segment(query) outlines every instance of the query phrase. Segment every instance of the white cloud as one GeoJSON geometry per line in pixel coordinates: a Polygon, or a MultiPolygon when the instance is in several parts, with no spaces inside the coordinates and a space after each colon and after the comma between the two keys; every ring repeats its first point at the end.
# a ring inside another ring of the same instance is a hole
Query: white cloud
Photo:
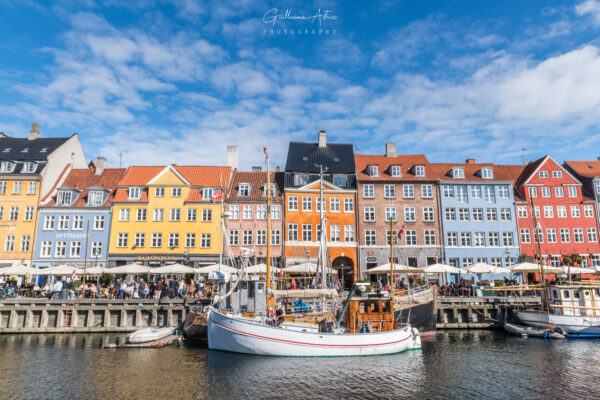
{"type": "Polygon", "coordinates": [[[576,14],[580,16],[590,15],[594,19],[595,24],[600,25],[600,1],[596,0],[587,0],[578,4],[575,8],[576,14]]]}

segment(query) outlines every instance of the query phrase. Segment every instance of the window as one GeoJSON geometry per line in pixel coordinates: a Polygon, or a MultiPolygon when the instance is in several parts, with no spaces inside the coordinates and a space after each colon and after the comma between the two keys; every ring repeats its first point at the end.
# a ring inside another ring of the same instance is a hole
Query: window
{"type": "Polygon", "coordinates": [[[355,234],[354,225],[344,225],[344,241],[347,242],[354,242],[355,240],[355,234]]]}
{"type": "Polygon", "coordinates": [[[417,231],[415,230],[406,230],[405,235],[406,241],[406,245],[409,246],[416,246],[417,244],[417,231]]]}
{"type": "Polygon", "coordinates": [[[181,210],[178,208],[173,208],[171,209],[170,210],[170,221],[180,221],[181,214],[181,210]]]}
{"type": "Polygon", "coordinates": [[[119,221],[129,221],[130,217],[130,209],[128,208],[121,208],[119,214],[119,221]]]}
{"type": "Polygon", "coordinates": [[[340,199],[336,197],[330,199],[330,211],[333,212],[340,212],[340,199]]]}
{"type": "Polygon", "coordinates": [[[562,228],[560,229],[561,241],[563,243],[570,243],[570,230],[567,228],[562,228]]]}
{"type": "Polygon", "coordinates": [[[334,175],[333,180],[333,184],[339,187],[345,187],[347,184],[347,177],[344,175],[334,175]]]}
{"type": "Polygon", "coordinates": [[[488,238],[490,247],[498,247],[500,246],[499,237],[499,233],[497,232],[489,232],[488,234],[488,238]]]}
{"type": "Polygon", "coordinates": [[[401,175],[401,167],[399,166],[390,166],[391,176],[396,177],[400,177],[401,175]]]}
{"type": "Polygon", "coordinates": [[[528,213],[527,206],[518,206],[517,211],[518,209],[518,218],[526,218],[528,217],[528,213]]]}
{"type": "Polygon", "coordinates": [[[394,230],[393,233],[389,233],[391,232],[388,230],[386,232],[386,245],[389,246],[391,245],[391,241],[393,236],[393,241],[394,245],[398,245],[398,241],[397,230],[394,230]]]}
{"type": "Polygon", "coordinates": [[[442,188],[442,193],[444,198],[452,198],[454,197],[453,188],[452,186],[444,185],[442,188]]]}
{"type": "Polygon", "coordinates": [[[333,242],[340,242],[341,240],[341,238],[340,225],[336,225],[332,224],[331,226],[330,224],[330,241],[333,242]]]}
{"type": "Polygon", "coordinates": [[[467,201],[467,187],[465,186],[457,186],[455,191],[457,200],[460,203],[466,203],[467,201]]]}
{"type": "Polygon", "coordinates": [[[156,188],[155,189],[155,197],[164,197],[164,188],[160,187],[156,188]]]}
{"type": "Polygon", "coordinates": [[[7,190],[7,181],[0,181],[0,194],[6,194],[7,190]]]}
{"type": "Polygon", "coordinates": [[[297,186],[303,186],[307,184],[308,184],[308,175],[306,174],[295,174],[294,177],[294,185],[297,186]]]}
{"type": "Polygon", "coordinates": [[[564,197],[564,191],[563,187],[561,187],[557,186],[556,188],[555,186],[555,197],[564,197]]]}
{"type": "Polygon", "coordinates": [[[424,177],[425,175],[425,167],[423,166],[416,166],[415,169],[415,175],[418,177],[424,177]]]}
{"type": "Polygon", "coordinates": [[[63,206],[67,206],[71,204],[72,202],[72,191],[61,190],[58,192],[57,201],[58,205],[63,206]]]}
{"type": "Polygon", "coordinates": [[[436,245],[436,239],[435,230],[426,230],[424,231],[425,245],[429,246],[436,245]]]}
{"type": "Polygon", "coordinates": [[[212,200],[215,193],[215,189],[213,188],[203,188],[202,191],[202,200],[212,200]]]}
{"type": "Polygon", "coordinates": [[[6,236],[5,247],[5,251],[8,252],[12,252],[14,251],[15,243],[15,235],[8,235],[6,236]]]}
{"type": "Polygon", "coordinates": [[[552,174],[553,178],[562,178],[562,171],[552,171],[552,174]]]}
{"type": "Polygon", "coordinates": [[[298,211],[298,196],[289,196],[288,199],[288,211],[298,211]]]}
{"type": "Polygon", "coordinates": [[[577,218],[581,217],[580,208],[579,206],[572,206],[570,207],[571,213],[571,217],[577,218]]]}
{"type": "Polygon", "coordinates": [[[556,229],[554,228],[550,228],[546,229],[546,234],[548,243],[557,243],[557,236],[556,229]]]}
{"type": "Polygon", "coordinates": [[[596,228],[587,228],[587,230],[588,242],[593,243],[597,242],[598,240],[596,228]]]}
{"type": "Polygon", "coordinates": [[[583,243],[584,241],[584,237],[583,228],[574,228],[573,231],[574,241],[577,243],[583,243]]]}
{"type": "Polygon", "coordinates": [[[242,234],[242,238],[243,240],[242,242],[244,246],[251,246],[253,243],[253,234],[252,230],[244,230],[242,234]]]}
{"type": "Polygon", "coordinates": [[[91,256],[94,257],[98,257],[101,255],[102,251],[102,242],[98,241],[94,241],[92,242],[91,251],[91,256]]]}
{"type": "Polygon", "coordinates": [[[58,258],[62,258],[66,257],[66,253],[67,243],[64,241],[58,241],[56,242],[55,253],[55,257],[58,258]]]}
{"type": "Polygon", "coordinates": [[[296,224],[288,224],[288,241],[298,241],[298,225],[296,224]]]}
{"type": "Polygon", "coordinates": [[[455,209],[451,208],[446,208],[445,211],[445,220],[448,221],[454,221],[456,220],[455,213],[455,209]]]}
{"type": "Polygon", "coordinates": [[[495,198],[494,187],[492,186],[486,186],[484,187],[484,191],[485,201],[488,203],[493,203],[495,202],[495,198]]]}
{"type": "Polygon", "coordinates": [[[454,267],[458,267],[459,265],[459,259],[457,258],[449,258],[448,261],[449,265],[450,265],[454,267]]]}
{"type": "Polygon", "coordinates": [[[196,245],[196,234],[194,233],[186,233],[185,246],[187,248],[194,248],[196,245]]]}
{"type": "Polygon", "coordinates": [[[384,185],[384,198],[388,198],[388,199],[397,197],[396,196],[396,192],[395,189],[396,189],[395,185],[384,185]]]}
{"type": "Polygon", "coordinates": [[[4,219],[3,218],[4,208],[3,206],[0,206],[0,220],[4,219]]]}
{"type": "Polygon", "coordinates": [[[77,215],[73,217],[73,230],[83,230],[83,223],[84,219],[83,215],[77,215]]]}
{"type": "Polygon", "coordinates": [[[469,232],[461,232],[460,237],[461,235],[461,246],[464,247],[470,247],[471,245],[471,233],[469,232]]]}
{"type": "Polygon", "coordinates": [[[544,241],[544,234],[543,230],[539,228],[537,229],[534,228],[534,235],[535,235],[534,239],[536,239],[533,241],[539,241],[539,243],[543,243],[544,241]]]}
{"type": "Polygon", "coordinates": [[[250,184],[245,183],[241,183],[238,188],[238,196],[241,197],[249,197],[250,195],[251,188],[250,184]]]}
{"type": "Polygon", "coordinates": [[[538,206],[534,206],[534,213],[536,218],[540,218],[541,216],[540,211],[540,207],[538,206]]]}
{"type": "Polygon", "coordinates": [[[229,245],[234,246],[238,246],[239,244],[239,231],[237,230],[230,230],[228,235],[229,241],[229,245]]]}
{"type": "Polygon", "coordinates": [[[352,198],[346,197],[348,198],[344,198],[344,212],[348,213],[350,212],[354,212],[354,199],[352,198]]]}
{"type": "Polygon", "coordinates": [[[55,221],[55,216],[51,215],[46,215],[44,219],[44,230],[52,230],[54,229],[55,221]]]}
{"type": "Polygon", "coordinates": [[[457,233],[455,232],[447,232],[447,246],[454,247],[455,247],[458,245],[457,238],[457,233]]]}
{"type": "Polygon", "coordinates": [[[503,243],[505,247],[510,247],[514,246],[513,232],[503,232],[503,243]]]}
{"type": "Polygon", "coordinates": [[[36,164],[33,162],[27,161],[29,162],[24,162],[23,167],[21,173],[34,173],[36,168],[36,164]]]}
{"type": "Polygon", "coordinates": [[[499,198],[509,198],[509,186],[505,185],[501,185],[499,186],[498,187],[498,194],[499,198]]]}
{"type": "Polygon", "coordinates": [[[30,250],[31,240],[31,235],[22,235],[21,238],[21,242],[20,251],[23,252],[27,252],[30,250]]]}
{"type": "Polygon", "coordinates": [[[129,187],[128,199],[131,200],[139,200],[141,197],[141,188],[137,187],[131,187],[130,189],[129,187]]]}
{"type": "Polygon", "coordinates": [[[404,218],[406,222],[415,222],[416,220],[416,212],[415,207],[404,207],[404,218]]]}
{"type": "MultiPolygon", "coordinates": [[[[202,221],[205,222],[211,222],[212,220],[212,210],[210,209],[202,209],[202,221]]],[[[188,209],[188,221],[196,221],[196,209],[188,209]]]]}
{"type": "Polygon", "coordinates": [[[406,184],[408,185],[403,185],[403,197],[406,198],[414,198],[414,185],[410,184],[406,184]]]}
{"type": "Polygon", "coordinates": [[[589,205],[584,205],[584,216],[587,217],[594,217],[593,206],[589,205]]]}
{"type": "Polygon", "coordinates": [[[374,198],[374,185],[370,184],[365,184],[363,187],[363,197],[366,198],[374,198]]]}
{"type": "Polygon", "coordinates": [[[37,192],[37,182],[35,181],[29,181],[28,183],[28,187],[27,194],[36,194],[37,192]]]}
{"type": "Polygon", "coordinates": [[[321,206],[323,207],[323,211],[326,211],[327,207],[326,208],[326,203],[327,199],[325,197],[321,198],[320,197],[316,197],[315,200],[315,210],[316,212],[320,212],[321,210],[321,206]]]}
{"type": "Polygon", "coordinates": [[[470,196],[475,199],[478,199],[482,197],[482,193],[481,188],[480,186],[470,186],[470,196]]]}
{"type": "Polygon", "coordinates": [[[105,226],[105,216],[101,215],[96,215],[94,218],[94,225],[93,229],[96,230],[103,230],[105,226]]]}
{"type": "Polygon", "coordinates": [[[211,234],[207,233],[202,233],[201,236],[201,240],[200,247],[203,248],[210,248],[211,246],[211,234]]]}
{"type": "Polygon", "coordinates": [[[483,209],[479,208],[476,208],[472,210],[473,221],[483,221],[483,209]]]}
{"type": "Polygon", "coordinates": [[[43,257],[50,257],[51,255],[52,242],[50,241],[42,241],[41,245],[41,249],[40,256],[43,257]]]}
{"type": "Polygon", "coordinates": [[[267,206],[265,205],[257,205],[256,208],[256,217],[257,219],[261,219],[263,220],[267,218],[267,206]]]}
{"type": "Polygon", "coordinates": [[[539,177],[542,178],[548,178],[549,176],[548,171],[544,171],[540,170],[539,173],[539,177]]]}
{"type": "Polygon", "coordinates": [[[500,211],[500,216],[501,221],[511,221],[511,209],[509,208],[502,208],[500,211]]]}
{"type": "Polygon", "coordinates": [[[530,233],[529,229],[520,229],[520,239],[521,243],[531,243],[531,240],[530,233]]]}
{"type": "Polygon", "coordinates": [[[433,198],[433,185],[427,184],[425,184],[421,186],[422,196],[422,198],[433,198]]]}
{"type": "Polygon", "coordinates": [[[552,218],[554,217],[553,208],[552,206],[545,206],[543,207],[544,211],[544,217],[547,218],[552,218]]]}
{"type": "Polygon", "coordinates": [[[281,241],[280,240],[280,231],[278,230],[272,230],[271,241],[271,245],[277,246],[280,245],[281,241]]]}
{"type": "Polygon", "coordinates": [[[487,209],[486,210],[486,220],[489,221],[497,221],[497,213],[496,209],[489,208],[487,209]]]}
{"type": "Polygon", "coordinates": [[[374,222],[375,220],[375,207],[364,207],[364,221],[367,222],[374,222]]]}
{"type": "Polygon", "coordinates": [[[423,221],[426,222],[433,222],[434,220],[434,208],[432,207],[423,207],[423,221]]]}
{"type": "Polygon", "coordinates": [[[172,188],[172,197],[181,197],[182,189],[178,187],[176,188],[172,188]]]}
{"type": "Polygon", "coordinates": [[[529,187],[529,191],[530,197],[535,198],[539,197],[538,196],[537,187],[529,187]]]}
{"type": "Polygon", "coordinates": [[[303,224],[302,227],[302,241],[307,242],[311,242],[312,240],[312,225],[308,224],[303,224]]]}
{"type": "Polygon", "coordinates": [[[253,206],[251,205],[244,205],[243,208],[243,219],[247,220],[252,219],[253,219],[253,206]]]}
{"type": "Polygon", "coordinates": [[[463,168],[453,168],[452,171],[452,177],[456,179],[464,178],[465,177],[463,168]]]}
{"type": "Polygon", "coordinates": [[[491,265],[495,267],[500,267],[501,265],[501,258],[497,257],[492,257],[491,260],[491,265]]]}
{"type": "Polygon", "coordinates": [[[70,217],[66,215],[61,215],[60,217],[59,215],[59,220],[57,230],[68,230],[69,228],[70,217]]]}
{"type": "Polygon", "coordinates": [[[0,163],[0,172],[12,172],[14,169],[15,164],[9,161],[4,161],[0,163]]]}
{"type": "Polygon", "coordinates": [[[117,243],[117,247],[123,248],[127,247],[128,243],[128,233],[118,233],[117,243]]]}
{"type": "Polygon", "coordinates": [[[391,220],[395,221],[397,220],[396,215],[396,207],[385,207],[385,217],[386,222],[389,222],[391,220]]]}
{"type": "Polygon", "coordinates": [[[153,233],[152,236],[152,242],[151,244],[153,248],[158,248],[162,247],[162,233],[153,233]]]}
{"type": "Polygon", "coordinates": [[[542,197],[547,198],[551,197],[551,191],[549,187],[541,187],[542,197]]]}
{"type": "Polygon", "coordinates": [[[145,233],[135,233],[134,240],[134,247],[138,248],[142,248],[145,247],[145,233]]]}
{"type": "Polygon", "coordinates": [[[104,193],[100,191],[90,191],[88,197],[88,204],[93,207],[100,207],[103,205],[104,201],[104,193]]]}
{"type": "Polygon", "coordinates": [[[475,232],[474,235],[474,243],[475,247],[485,247],[485,233],[483,232],[475,232]]]}
{"type": "Polygon", "coordinates": [[[228,218],[231,219],[235,219],[235,220],[239,219],[239,206],[237,205],[230,205],[229,207],[229,211],[231,214],[232,215],[228,218]]]}
{"type": "Polygon", "coordinates": [[[24,221],[31,221],[33,220],[34,212],[34,207],[32,206],[28,206],[25,208],[24,221]]]}
{"type": "Polygon", "coordinates": [[[153,221],[155,221],[159,222],[164,220],[164,209],[160,208],[155,208],[153,211],[153,221]]]}
{"type": "Polygon", "coordinates": [[[596,267],[600,266],[600,255],[592,255],[592,264],[595,268],[596,267]]]}
{"type": "Polygon", "coordinates": [[[367,246],[376,246],[376,230],[365,230],[365,242],[367,246]]]}
{"type": "Polygon", "coordinates": [[[378,176],[378,166],[375,165],[371,165],[367,167],[367,175],[372,176],[378,176]]]}
{"type": "MultiPolygon", "coordinates": [[[[15,181],[13,184],[13,194],[22,194],[22,182],[20,181],[15,181]]],[[[69,202],[68,204],[70,204],[69,202]]]]}
{"type": "Polygon", "coordinates": [[[146,221],[147,219],[147,210],[144,208],[138,208],[136,214],[136,221],[146,221]]]}
{"type": "Polygon", "coordinates": [[[261,246],[266,246],[266,230],[257,230],[256,233],[256,245],[261,246]]]}
{"type": "Polygon", "coordinates": [[[467,268],[473,265],[473,258],[469,258],[467,257],[462,259],[462,266],[463,268],[467,268]]]}
{"type": "Polygon", "coordinates": [[[175,248],[179,247],[179,233],[169,233],[168,246],[170,248],[175,248]]]}
{"type": "MultiPolygon", "coordinates": [[[[599,194],[600,194],[600,181],[598,182],[596,182],[596,193],[599,194]]],[[[571,190],[569,190],[569,193],[571,193],[571,190]]]]}
{"type": "Polygon", "coordinates": [[[482,171],[482,178],[485,179],[493,179],[493,172],[492,168],[483,168],[482,171]]]}
{"type": "Polygon", "coordinates": [[[469,210],[466,208],[459,208],[458,211],[459,220],[462,221],[468,221],[469,219],[469,210]]]}
{"type": "Polygon", "coordinates": [[[312,211],[312,199],[313,198],[304,196],[303,198],[302,196],[302,210],[305,211],[312,211]]]}
{"type": "Polygon", "coordinates": [[[565,218],[567,217],[567,213],[566,206],[557,206],[557,217],[560,218],[565,218]]]}

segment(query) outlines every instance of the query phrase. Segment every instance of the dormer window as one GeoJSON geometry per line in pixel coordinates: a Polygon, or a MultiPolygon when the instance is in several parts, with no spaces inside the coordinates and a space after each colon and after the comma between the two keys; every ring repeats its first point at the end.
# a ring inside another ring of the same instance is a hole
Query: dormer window
{"type": "Polygon", "coordinates": [[[425,175],[425,167],[423,166],[417,165],[419,166],[415,166],[415,176],[420,177],[424,177],[425,175]]]}
{"type": "Polygon", "coordinates": [[[88,195],[88,206],[95,207],[99,207],[103,205],[104,201],[104,193],[100,191],[90,191],[88,195]]]}
{"type": "Polygon", "coordinates": [[[248,197],[250,196],[251,186],[250,184],[246,183],[241,183],[238,188],[238,196],[241,197],[248,197]]]}
{"type": "Polygon", "coordinates": [[[214,188],[203,188],[202,191],[202,200],[211,200],[214,194],[215,190],[214,188]]]}
{"type": "Polygon", "coordinates": [[[464,169],[459,167],[457,167],[452,169],[452,176],[454,179],[458,179],[463,178],[465,177],[464,173],[464,169]]]}
{"type": "Polygon", "coordinates": [[[390,167],[390,170],[391,176],[396,177],[400,177],[402,176],[401,171],[401,167],[396,165],[394,165],[390,167]]]}
{"type": "Polygon", "coordinates": [[[11,172],[14,170],[15,164],[12,162],[8,161],[4,161],[0,163],[0,172],[11,172]]]}
{"type": "Polygon", "coordinates": [[[376,165],[369,165],[367,168],[367,175],[370,176],[374,176],[372,177],[378,176],[378,166],[376,165]]]}
{"type": "MultiPolygon", "coordinates": [[[[271,191],[270,197],[275,197],[276,193],[276,187],[275,183],[271,183],[270,187],[271,191]]],[[[263,197],[266,197],[267,193],[267,184],[263,185],[263,197]]]]}
{"type": "Polygon", "coordinates": [[[11,148],[9,147],[7,148],[6,148],[2,151],[5,153],[9,153],[11,150],[11,148]]]}
{"type": "Polygon", "coordinates": [[[340,187],[345,187],[347,184],[347,176],[343,175],[334,175],[333,178],[333,184],[340,187]]]}
{"type": "Polygon", "coordinates": [[[24,153],[28,153],[29,151],[29,147],[24,148],[21,152],[24,153]]]}
{"type": "Polygon", "coordinates": [[[41,149],[40,152],[41,153],[46,153],[48,151],[48,147],[45,147],[41,149]]]}
{"type": "Polygon", "coordinates": [[[294,175],[294,182],[295,186],[303,186],[307,184],[308,184],[308,175],[306,174],[298,174],[298,173],[294,175]]]}
{"type": "Polygon", "coordinates": [[[481,171],[482,178],[487,179],[493,179],[493,169],[491,168],[483,168],[481,171]]]}
{"type": "Polygon", "coordinates": [[[67,206],[71,205],[73,196],[72,197],[72,192],[68,190],[61,190],[58,192],[57,203],[60,206],[67,206]]]}
{"type": "Polygon", "coordinates": [[[130,187],[129,190],[128,200],[139,200],[141,197],[141,188],[139,187],[130,187]]]}
{"type": "Polygon", "coordinates": [[[33,162],[31,162],[27,161],[29,162],[24,162],[23,166],[22,173],[31,173],[35,172],[36,166],[37,165],[33,162]]]}

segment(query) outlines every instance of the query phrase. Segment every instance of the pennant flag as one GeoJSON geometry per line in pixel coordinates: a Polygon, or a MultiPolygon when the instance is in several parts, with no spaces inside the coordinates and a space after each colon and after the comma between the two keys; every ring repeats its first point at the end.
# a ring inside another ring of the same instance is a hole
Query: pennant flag
{"type": "Polygon", "coordinates": [[[75,281],[76,279],[77,271],[75,268],[73,271],[72,280],[75,281]]]}
{"type": "Polygon", "coordinates": [[[399,240],[400,239],[401,239],[405,229],[405,228],[404,224],[400,230],[397,235],[399,240]]]}
{"type": "Polygon", "coordinates": [[[217,199],[219,199],[223,197],[223,192],[219,191],[215,191],[212,197],[211,198],[211,203],[215,203],[217,199]]]}
{"type": "Polygon", "coordinates": [[[263,147],[263,151],[265,155],[265,161],[267,160],[269,156],[268,157],[267,148],[265,147],[263,147]]]}

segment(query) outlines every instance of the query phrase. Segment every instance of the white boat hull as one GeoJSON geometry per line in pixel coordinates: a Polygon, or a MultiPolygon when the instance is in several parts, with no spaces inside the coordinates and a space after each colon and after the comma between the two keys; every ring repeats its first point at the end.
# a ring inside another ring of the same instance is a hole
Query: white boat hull
{"type": "Polygon", "coordinates": [[[209,349],[259,355],[284,356],[357,356],[392,354],[397,353],[410,349],[417,349],[421,346],[419,333],[408,325],[398,330],[387,332],[358,334],[340,333],[321,333],[282,328],[266,325],[259,320],[225,315],[211,308],[208,317],[208,343],[209,349]]]}
{"type": "Polygon", "coordinates": [[[170,335],[174,334],[173,328],[167,327],[163,328],[146,328],[133,332],[126,337],[126,342],[131,344],[144,343],[153,341],[158,340],[170,335]]]}
{"type": "Polygon", "coordinates": [[[579,334],[600,334],[600,317],[582,316],[557,315],[537,312],[523,311],[517,311],[516,314],[519,319],[526,325],[544,328],[560,328],[564,333],[579,334]]]}

